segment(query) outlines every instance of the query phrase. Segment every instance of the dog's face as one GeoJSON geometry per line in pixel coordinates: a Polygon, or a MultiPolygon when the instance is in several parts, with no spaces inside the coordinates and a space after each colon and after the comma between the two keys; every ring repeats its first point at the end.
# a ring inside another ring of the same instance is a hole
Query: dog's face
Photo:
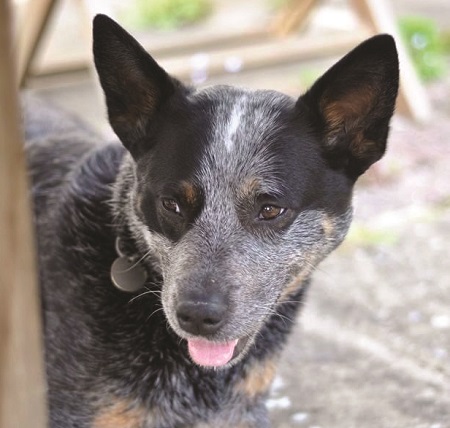
{"type": "MultiPolygon", "coordinates": [[[[164,311],[172,327],[181,337],[188,338],[200,336],[222,343],[240,339],[238,350],[249,344],[280,300],[289,300],[285,287],[310,273],[319,260],[342,240],[350,219],[351,180],[326,167],[308,121],[295,115],[295,102],[285,96],[271,92],[247,92],[229,88],[213,88],[186,95],[186,105],[169,105],[162,116],[158,131],[153,134],[155,145],[148,153],[136,157],[137,201],[134,208],[150,248],[159,254],[164,281],[162,296],[164,311]],[[196,313],[209,320],[209,326],[189,321],[196,313]]],[[[195,360],[206,365],[213,360],[199,352],[195,360]]],[[[214,365],[221,361],[216,355],[214,365]]],[[[195,348],[191,350],[195,359],[195,348]]]]}
{"type": "Polygon", "coordinates": [[[165,314],[172,329],[181,337],[187,339],[190,355],[196,363],[206,366],[223,366],[235,362],[245,353],[269,316],[285,301],[294,298],[303,281],[323,258],[342,241],[350,223],[352,187],[358,176],[383,155],[398,87],[398,66],[395,45],[389,36],[376,37],[359,46],[331,69],[304,95],[297,100],[273,91],[249,91],[223,86],[197,90],[186,87],[165,73],[132,37],[107,17],[97,16],[94,26],[94,50],[96,65],[106,97],[111,125],[134,159],[134,179],[129,216],[148,249],[158,258],[163,278],[162,301],[165,314]]]}

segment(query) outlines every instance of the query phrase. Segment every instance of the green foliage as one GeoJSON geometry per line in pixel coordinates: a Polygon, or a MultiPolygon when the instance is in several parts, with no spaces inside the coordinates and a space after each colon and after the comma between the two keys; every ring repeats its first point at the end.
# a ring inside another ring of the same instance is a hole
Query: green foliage
{"type": "Polygon", "coordinates": [[[212,10],[212,0],[134,0],[125,13],[125,18],[132,26],[140,28],[148,28],[150,27],[167,30],[196,22],[207,16],[212,10]]]}
{"type": "Polygon", "coordinates": [[[444,45],[445,47],[444,39],[441,35],[434,21],[428,18],[411,16],[400,19],[399,24],[402,36],[407,46],[416,68],[419,74],[423,80],[430,80],[442,77],[447,72],[447,68],[444,45]]]}
{"type": "Polygon", "coordinates": [[[442,43],[445,54],[448,55],[450,54],[450,30],[444,30],[442,34],[442,43]]]}
{"type": "Polygon", "coordinates": [[[370,227],[367,225],[358,224],[355,222],[350,229],[347,238],[348,243],[353,244],[360,246],[367,246],[394,245],[398,241],[399,237],[399,233],[392,228],[370,227]]]}
{"type": "Polygon", "coordinates": [[[278,10],[284,7],[288,4],[289,4],[290,0],[268,0],[268,4],[270,9],[274,11],[278,10]]]}
{"type": "Polygon", "coordinates": [[[320,68],[316,67],[308,67],[310,68],[305,68],[301,70],[300,75],[300,80],[302,87],[306,89],[310,88],[313,84],[320,76],[320,75],[325,71],[320,68]]]}

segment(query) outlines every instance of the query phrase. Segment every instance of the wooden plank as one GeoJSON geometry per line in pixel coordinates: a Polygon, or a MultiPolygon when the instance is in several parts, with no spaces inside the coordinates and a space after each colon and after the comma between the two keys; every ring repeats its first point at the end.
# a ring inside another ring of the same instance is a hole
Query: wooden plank
{"type": "Polygon", "coordinates": [[[0,426],[7,428],[43,428],[47,426],[46,421],[45,388],[41,339],[41,320],[36,277],[33,231],[31,225],[30,206],[21,136],[19,129],[19,116],[17,94],[15,88],[13,62],[10,46],[10,14],[7,0],[0,0],[0,56],[2,63],[0,70],[0,198],[1,202],[0,207],[0,426]]]}
{"type": "Polygon", "coordinates": [[[285,36],[301,28],[312,11],[317,4],[319,0],[291,0],[280,12],[275,19],[271,26],[271,32],[278,36],[285,36]]]}
{"type": "MultiPolygon", "coordinates": [[[[351,49],[364,39],[365,34],[362,32],[358,34],[346,34],[334,35],[332,40],[328,37],[306,39],[301,36],[290,36],[280,40],[273,40],[266,43],[218,52],[212,52],[207,55],[207,64],[205,70],[209,76],[217,76],[227,73],[225,66],[231,59],[237,62],[241,60],[240,71],[245,71],[270,67],[286,64],[292,64],[302,61],[341,55],[351,49]]],[[[192,56],[183,56],[175,58],[157,58],[163,67],[175,76],[185,80],[190,80],[193,73],[197,72],[192,56]]]]}
{"type": "Polygon", "coordinates": [[[23,86],[27,75],[37,50],[43,34],[45,30],[52,11],[56,3],[56,0],[29,0],[27,3],[27,10],[23,20],[19,25],[17,50],[18,54],[17,63],[19,86],[23,86]]]}
{"type": "MultiPolygon", "coordinates": [[[[178,36],[174,34],[168,35],[164,41],[160,41],[156,46],[151,34],[140,34],[136,35],[142,45],[153,55],[158,58],[167,57],[184,56],[198,52],[204,52],[209,50],[222,51],[245,45],[255,45],[269,40],[270,34],[266,31],[258,27],[259,28],[249,28],[244,32],[226,33],[219,30],[214,35],[206,34],[202,32],[187,34],[183,37],[178,36]]],[[[89,50],[84,54],[75,57],[67,58],[49,58],[45,64],[33,64],[30,70],[30,76],[35,77],[57,75],[55,74],[83,71],[91,67],[93,60],[89,50]]]]}

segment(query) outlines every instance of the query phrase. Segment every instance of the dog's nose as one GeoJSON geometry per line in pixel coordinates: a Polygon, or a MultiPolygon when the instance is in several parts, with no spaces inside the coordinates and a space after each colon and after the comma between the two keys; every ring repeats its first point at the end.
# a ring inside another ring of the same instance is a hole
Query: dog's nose
{"type": "Polygon", "coordinates": [[[222,299],[216,297],[213,300],[210,295],[207,300],[184,300],[177,305],[176,312],[179,324],[182,329],[189,333],[197,335],[210,335],[216,332],[224,323],[227,310],[227,303],[222,299]]]}

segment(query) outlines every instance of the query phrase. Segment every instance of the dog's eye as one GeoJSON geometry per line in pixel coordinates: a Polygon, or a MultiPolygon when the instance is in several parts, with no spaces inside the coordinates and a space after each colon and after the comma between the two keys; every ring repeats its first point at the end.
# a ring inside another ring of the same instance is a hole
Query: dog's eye
{"type": "Polygon", "coordinates": [[[264,205],[260,211],[259,214],[259,219],[264,220],[272,220],[276,218],[285,213],[286,209],[284,208],[273,205],[264,205]]]}
{"type": "Polygon", "coordinates": [[[162,206],[163,206],[165,210],[178,214],[182,213],[181,212],[180,208],[176,200],[169,198],[165,198],[163,199],[162,200],[162,206]]]}

